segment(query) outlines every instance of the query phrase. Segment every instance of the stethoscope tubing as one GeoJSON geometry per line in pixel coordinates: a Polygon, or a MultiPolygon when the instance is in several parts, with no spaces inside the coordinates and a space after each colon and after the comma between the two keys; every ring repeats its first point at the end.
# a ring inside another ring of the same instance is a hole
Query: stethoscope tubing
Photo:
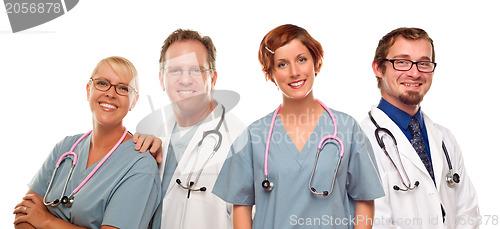
{"type": "Polygon", "coordinates": [[[269,149],[271,138],[272,133],[274,126],[275,121],[278,113],[282,106],[282,104],[280,104],[276,110],[273,116],[269,130],[267,138],[266,145],[264,163],[264,173],[266,181],[268,177],[268,159],[269,149]]]}
{"type": "MultiPolygon", "coordinates": [[[[331,118],[334,125],[334,131],[333,135],[328,135],[322,138],[318,145],[316,154],[315,161],[313,168],[308,184],[310,191],[314,194],[319,195],[325,197],[329,196],[333,191],[334,186],[340,164],[344,154],[344,145],[340,138],[338,138],[337,133],[337,123],[335,118],[333,114],[327,106],[320,101],[321,100],[315,99],[328,113],[331,118]],[[340,150],[339,157],[336,168],[331,187],[330,191],[325,191],[322,193],[318,193],[315,188],[311,187],[311,183],[315,173],[315,171],[321,150],[328,139],[332,139],[339,143],[340,150]]],[[[277,116],[280,109],[282,105],[280,104],[274,113],[269,130],[267,138],[264,159],[264,175],[265,179],[262,183],[263,188],[267,191],[272,191],[274,184],[268,180],[268,162],[269,148],[271,140],[272,133],[277,116]]]]}
{"type": "Polygon", "coordinates": [[[188,185],[186,186],[183,185],[180,179],[177,179],[176,182],[181,188],[192,191],[206,191],[206,187],[194,188],[194,187],[198,182],[201,175],[204,169],[208,162],[215,154],[219,149],[222,143],[222,135],[220,131],[220,128],[223,122],[225,122],[225,107],[221,104],[222,109],[222,113],[219,121],[216,127],[212,130],[204,131],[202,138],[197,144],[197,155],[195,161],[191,170],[187,177],[188,185]],[[200,155],[200,148],[205,138],[214,133],[217,137],[217,142],[213,149],[211,153],[205,161],[196,176],[194,181],[191,181],[191,178],[194,172],[194,169],[198,162],[198,158],[200,155]]]}
{"type": "Polygon", "coordinates": [[[120,144],[124,139],[127,133],[126,127],[120,139],[111,150],[107,153],[103,159],[101,159],[97,166],[92,170],[92,171],[73,192],[72,195],[76,194],[88,181],[97,171],[119,146],[120,144]]]}
{"type": "Polygon", "coordinates": [[[77,155],[77,154],[73,152],[73,149],[71,149],[70,152],[67,152],[61,156],[56,164],[56,169],[58,168],[60,164],[66,156],[71,155],[75,158],[72,161],[72,165],[75,166],[77,161],[78,156],[77,155]]]}
{"type": "Polygon", "coordinates": [[[413,186],[413,187],[402,161],[400,155],[396,140],[393,134],[388,129],[380,127],[372,115],[370,110],[368,113],[370,119],[375,126],[376,127],[375,132],[375,137],[380,147],[391,163],[397,171],[401,182],[406,189],[401,188],[394,184],[393,189],[397,191],[408,191],[413,190],[418,187],[420,181],[416,181],[413,186]],[[396,155],[399,161],[401,166],[401,171],[398,167],[388,152],[382,138],[384,138],[380,136],[381,131],[382,132],[389,136],[394,144],[395,152],[396,150],[396,155]]]}
{"type": "MultiPolygon", "coordinates": [[[[92,133],[92,130],[81,136],[75,143],[74,143],[69,152],[64,153],[58,160],[55,167],[52,177],[46,192],[44,196],[43,201],[46,206],[56,206],[61,203],[67,188],[70,179],[73,173],[75,167],[78,161],[78,157],[74,150],[79,143],[86,137],[92,133]],[[46,198],[48,194],[52,188],[53,180],[54,182],[55,175],[61,163],[64,159],[69,158],[68,156],[73,156],[72,162],[72,166],[69,173],[65,183],[61,197],[49,203],[46,202],[46,198]]],[[[112,149],[106,154],[104,158],[102,158],[98,164],[91,172],[72,192],[67,198],[70,199],[84,186],[103,164],[119,146],[124,139],[127,133],[126,127],[121,137],[112,149]]]]}
{"type": "MultiPolygon", "coordinates": [[[[402,189],[395,185],[394,188],[397,191],[407,191],[415,189],[419,185],[419,181],[416,181],[413,187],[411,187],[412,185],[408,175],[401,160],[399,151],[397,146],[397,142],[394,136],[389,130],[385,128],[381,128],[375,120],[370,111],[368,113],[370,119],[375,126],[376,127],[375,132],[375,137],[380,147],[388,158],[394,167],[398,172],[401,182],[405,187],[407,189],[402,189]],[[392,158],[389,154],[381,137],[380,136],[379,132],[383,132],[391,138],[394,144],[395,148],[399,161],[401,164],[401,169],[403,173],[402,176],[400,169],[396,165],[392,158]],[[407,182],[403,179],[403,175],[405,176],[407,182]],[[405,183],[408,182],[409,185],[405,183]]],[[[456,173],[453,172],[453,169],[449,154],[446,148],[444,141],[442,141],[442,147],[447,163],[449,171],[446,177],[447,184],[450,188],[454,186],[454,184],[460,182],[460,176],[456,173]]]]}

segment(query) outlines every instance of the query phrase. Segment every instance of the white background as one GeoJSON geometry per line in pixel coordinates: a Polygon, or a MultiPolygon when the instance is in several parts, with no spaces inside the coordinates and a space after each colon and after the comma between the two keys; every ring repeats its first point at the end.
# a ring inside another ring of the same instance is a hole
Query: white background
{"type": "MultiPolygon", "coordinates": [[[[138,70],[141,82],[141,97],[135,110],[127,116],[125,124],[132,132],[139,120],[150,112],[149,94],[157,107],[168,102],[158,82],[158,62],[162,41],[177,28],[192,28],[212,37],[218,51],[217,61],[218,73],[217,89],[230,89],[242,95],[239,105],[232,111],[248,124],[252,121],[272,111],[281,102],[281,95],[272,82],[266,82],[257,59],[257,51],[262,38],[268,31],[281,24],[290,23],[303,27],[322,44],[325,51],[324,66],[317,78],[314,90],[315,95],[330,107],[350,114],[360,121],[365,117],[371,106],[377,104],[380,97],[371,65],[378,40],[391,30],[400,27],[419,27],[425,29],[435,41],[437,64],[433,85],[422,104],[423,109],[434,121],[451,129],[461,146],[469,174],[479,195],[481,215],[500,215],[498,192],[498,163],[500,151],[497,147],[500,127],[498,120],[498,90],[500,54],[499,36],[500,18],[496,1],[384,1],[344,1],[336,2],[290,1],[236,1],[220,3],[215,1],[86,1],[78,2],[75,8],[59,18],[24,32],[13,34],[4,8],[0,6],[0,99],[1,103],[0,136],[0,175],[2,202],[0,209],[0,228],[12,227],[14,207],[26,192],[28,183],[54,145],[65,136],[85,132],[91,129],[91,118],[86,99],[85,85],[94,67],[100,59],[114,55],[126,57],[134,63],[138,70]]],[[[494,228],[490,223],[483,228],[494,228]]]]}

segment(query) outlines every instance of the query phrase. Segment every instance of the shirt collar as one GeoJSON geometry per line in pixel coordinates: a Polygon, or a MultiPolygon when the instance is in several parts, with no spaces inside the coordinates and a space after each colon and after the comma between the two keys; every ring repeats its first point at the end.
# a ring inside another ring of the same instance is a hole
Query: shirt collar
{"type": "Polygon", "coordinates": [[[415,117],[418,121],[421,127],[425,126],[424,125],[422,111],[420,107],[418,111],[414,116],[412,116],[396,107],[385,100],[385,99],[381,98],[381,99],[378,106],[376,107],[381,110],[402,129],[407,130],[412,117],[415,117]]]}

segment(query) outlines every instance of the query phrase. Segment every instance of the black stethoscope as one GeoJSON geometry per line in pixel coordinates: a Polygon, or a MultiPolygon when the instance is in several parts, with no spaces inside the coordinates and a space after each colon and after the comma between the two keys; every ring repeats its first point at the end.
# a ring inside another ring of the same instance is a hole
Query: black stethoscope
{"type": "Polygon", "coordinates": [[[182,183],[180,179],[176,179],[176,183],[182,188],[188,190],[188,194],[187,198],[190,198],[190,191],[199,191],[203,192],[208,189],[205,187],[195,188],[195,185],[198,181],[203,171],[209,160],[213,157],[220,147],[222,142],[222,135],[220,131],[220,127],[225,119],[225,108],[221,103],[222,111],[221,117],[216,127],[212,130],[204,131],[203,134],[202,139],[197,143],[197,147],[198,153],[194,163],[190,172],[187,179],[189,185],[185,186],[182,183]],[[206,160],[200,169],[193,182],[191,178],[198,160],[200,148],[205,138],[210,135],[217,135],[217,143],[214,147],[212,152],[206,160]]]}
{"type": "MultiPolygon", "coordinates": [[[[409,191],[414,189],[419,186],[419,181],[414,181],[413,187],[401,160],[395,137],[393,135],[388,129],[380,127],[373,117],[370,110],[369,115],[370,119],[375,126],[376,127],[375,132],[375,137],[380,147],[396,169],[403,185],[405,186],[405,188],[401,188],[395,184],[392,188],[397,191],[409,191]],[[387,151],[384,143],[380,136],[383,131],[385,134],[389,135],[393,142],[396,150],[398,159],[402,170],[403,176],[400,171],[391,157],[387,151]]],[[[445,178],[447,184],[451,189],[455,184],[460,182],[460,176],[456,173],[453,172],[452,164],[447,150],[444,141],[442,141],[442,146],[447,162],[449,170],[445,178]]]]}
{"type": "MultiPolygon", "coordinates": [[[[338,138],[337,133],[337,125],[336,120],[331,111],[322,102],[317,99],[316,101],[326,110],[331,118],[334,125],[334,134],[323,137],[319,143],[317,149],[314,166],[308,183],[309,189],[312,193],[324,197],[326,197],[332,194],[335,182],[337,175],[344,153],[344,145],[340,138],[338,138]],[[320,153],[324,146],[329,143],[334,144],[334,141],[338,143],[340,148],[339,157],[336,167],[331,186],[330,191],[317,192],[315,188],[311,186],[311,183],[315,173],[316,168],[320,153]],[[332,138],[333,142],[327,142],[325,141],[332,138]]],[[[267,139],[265,152],[264,163],[264,174],[265,180],[261,183],[264,190],[269,192],[273,190],[274,186],[273,182],[268,180],[268,162],[269,146],[273,129],[277,115],[281,107],[281,103],[274,113],[268,134],[267,139]]]]}

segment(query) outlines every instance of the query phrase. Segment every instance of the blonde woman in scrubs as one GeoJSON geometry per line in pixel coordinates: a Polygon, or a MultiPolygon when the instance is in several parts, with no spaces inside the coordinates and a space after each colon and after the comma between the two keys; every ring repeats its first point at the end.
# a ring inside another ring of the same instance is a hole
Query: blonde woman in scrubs
{"type": "Polygon", "coordinates": [[[82,134],[67,137],[57,144],[29,184],[29,190],[23,200],[15,208],[16,218],[14,222],[16,228],[147,228],[154,212],[160,201],[160,184],[157,165],[154,159],[147,153],[142,154],[135,150],[135,145],[132,141],[132,135],[128,133],[122,123],[123,119],[134,106],[139,96],[138,91],[137,71],[130,61],[121,57],[108,57],[97,64],[86,87],[88,101],[92,115],[92,132],[86,136],[82,134]],[[58,160],[64,154],[69,151],[78,139],[84,136],[73,150],[78,157],[72,159],[78,162],[69,181],[65,180],[70,172],[72,161],[66,158],[60,164],[50,190],[46,193],[58,160]],[[74,201],[70,207],[65,206],[61,201],[54,201],[60,198],[67,181],[68,187],[63,194],[68,197],[80,184],[84,184],[74,195],[74,201]],[[98,168],[88,181],[83,180],[96,168],[98,168]]]}

